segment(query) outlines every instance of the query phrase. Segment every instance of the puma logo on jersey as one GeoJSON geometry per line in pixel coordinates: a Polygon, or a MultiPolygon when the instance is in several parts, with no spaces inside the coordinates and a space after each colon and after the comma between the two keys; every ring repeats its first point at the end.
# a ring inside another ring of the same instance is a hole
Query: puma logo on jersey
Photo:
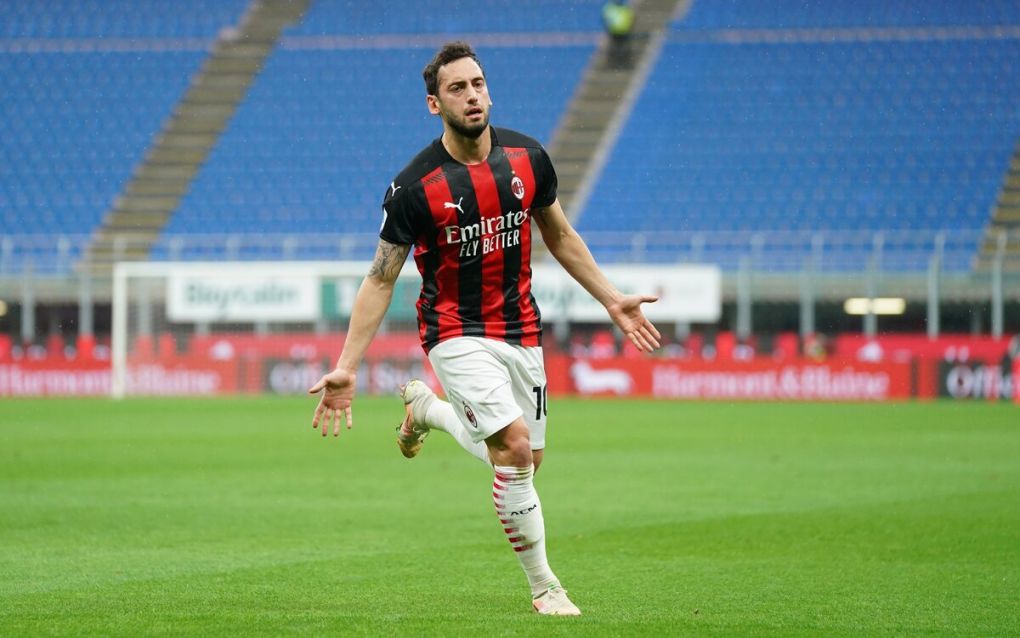
{"type": "Polygon", "coordinates": [[[462,206],[463,197],[461,197],[455,205],[453,202],[444,202],[444,209],[454,209],[458,210],[461,214],[465,214],[462,206]]]}

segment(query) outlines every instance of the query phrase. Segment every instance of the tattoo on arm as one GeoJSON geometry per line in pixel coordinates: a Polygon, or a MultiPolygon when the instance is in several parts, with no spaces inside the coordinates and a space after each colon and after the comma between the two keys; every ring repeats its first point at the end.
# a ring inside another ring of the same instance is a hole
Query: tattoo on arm
{"type": "Polygon", "coordinates": [[[368,277],[376,277],[386,281],[395,281],[410,250],[410,246],[396,245],[380,240],[373,262],[368,273],[368,277]]]}

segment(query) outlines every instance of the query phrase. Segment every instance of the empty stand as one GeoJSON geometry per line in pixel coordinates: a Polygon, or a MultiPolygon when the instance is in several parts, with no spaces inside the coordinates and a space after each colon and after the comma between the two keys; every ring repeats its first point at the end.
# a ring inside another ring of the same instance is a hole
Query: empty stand
{"type": "Polygon", "coordinates": [[[88,233],[95,227],[184,89],[204,53],[192,51],[172,52],[144,52],[0,53],[0,77],[4,87],[0,100],[0,133],[5,141],[0,148],[0,233],[88,233]]]}
{"type": "Polygon", "coordinates": [[[29,257],[36,272],[67,270],[81,250],[84,236],[92,232],[129,177],[206,54],[207,44],[221,29],[234,23],[246,6],[247,0],[182,0],[169,3],[158,0],[104,1],[59,0],[44,2],[13,1],[0,3],[0,137],[0,235],[38,235],[40,240],[4,241],[0,258],[19,263],[29,257]],[[58,235],[79,236],[75,239],[58,239],[58,235]]]}
{"type": "MultiPolygon", "coordinates": [[[[734,268],[749,253],[765,268],[800,268],[821,232],[828,262],[859,269],[870,256],[865,232],[884,231],[886,266],[923,270],[914,253],[893,254],[913,232],[942,232],[948,243],[968,243],[970,253],[945,262],[950,269],[968,269],[997,202],[1009,221],[1016,202],[1016,179],[1004,177],[1020,132],[1020,6],[1013,0],[832,3],[819,0],[700,0],[677,22],[577,222],[602,260],[647,258],[658,261],[699,258],[734,268]]],[[[474,39],[492,82],[494,125],[518,128],[549,143],[601,35],[600,0],[482,1],[465,8],[436,0],[401,0],[373,6],[354,0],[317,0],[300,23],[288,30],[184,196],[151,255],[156,257],[333,258],[336,234],[369,238],[377,232],[384,188],[410,157],[441,131],[425,110],[420,70],[442,40],[459,35],[474,39]],[[283,241],[247,241],[233,252],[221,236],[326,233],[334,238],[297,252],[283,241]]],[[[55,0],[48,2],[0,1],[0,235],[38,234],[43,240],[0,243],[0,266],[30,254],[37,268],[68,269],[83,242],[46,239],[56,234],[87,236],[96,230],[225,28],[237,25],[249,0],[55,0]]]]}
{"type": "MultiPolygon", "coordinates": [[[[441,124],[426,112],[421,70],[435,51],[430,47],[409,49],[360,49],[276,50],[167,227],[154,255],[170,255],[172,238],[179,234],[237,233],[377,233],[380,221],[380,206],[386,187],[413,155],[441,133],[441,124]]],[[[547,142],[594,47],[585,45],[547,46],[535,45],[524,47],[477,47],[488,74],[494,103],[492,123],[521,130],[547,142]],[[534,74],[536,68],[549,69],[548,73],[534,74]]],[[[305,254],[309,257],[336,256],[335,246],[326,254],[305,254]]],[[[195,257],[185,249],[182,257],[195,257]]]]}
{"type": "Polygon", "coordinates": [[[977,260],[976,268],[994,270],[1007,270],[1020,273],[1020,216],[1020,139],[1011,158],[1009,169],[1005,175],[1000,193],[977,260]]]}
{"type": "Polygon", "coordinates": [[[447,0],[395,0],[386,2],[383,10],[368,5],[362,0],[316,0],[304,21],[291,31],[292,35],[332,36],[337,35],[362,36],[412,34],[448,34],[460,37],[473,34],[567,32],[602,31],[600,11],[604,0],[520,0],[510,3],[503,0],[481,0],[469,3],[452,3],[447,0]]]}
{"type": "Polygon", "coordinates": [[[233,24],[248,5],[250,0],[20,0],[6,0],[0,3],[0,39],[99,39],[120,38],[143,39],[185,38],[212,38],[226,26],[233,24]]]}
{"type": "Polygon", "coordinates": [[[676,28],[684,30],[757,29],[813,29],[822,28],[995,26],[1020,24],[1020,13],[1014,0],[982,0],[978,2],[961,2],[957,0],[857,0],[851,2],[833,2],[829,0],[771,0],[765,3],[758,0],[696,0],[691,14],[676,22],[676,28]]]}
{"type": "Polygon", "coordinates": [[[200,70],[193,75],[188,90],[151,144],[144,161],[139,163],[95,235],[84,260],[88,268],[105,272],[115,261],[147,258],[153,243],[180,202],[196,174],[274,47],[283,29],[300,18],[308,5],[308,0],[263,0],[253,4],[237,26],[218,39],[200,70]]]}
{"type": "MultiPolygon", "coordinates": [[[[1019,37],[926,37],[921,33],[879,38],[866,31],[857,32],[855,42],[812,31],[763,43],[760,33],[690,38],[688,32],[734,26],[750,28],[854,26],[854,18],[868,25],[984,24],[990,21],[1017,22],[1018,5],[992,2],[966,13],[960,3],[905,3],[911,10],[886,9],[886,3],[862,3],[863,10],[855,15],[832,3],[782,3],[780,8],[749,2],[696,2],[688,18],[678,24],[635,108],[579,223],[584,231],[715,232],[827,231],[830,239],[851,231],[969,231],[974,234],[972,256],[997,196],[1020,128],[1019,37]]],[[[766,238],[760,268],[776,267],[766,238]]],[[[862,267],[869,253],[847,254],[847,265],[862,267]]],[[[969,257],[945,264],[954,269],[970,268],[969,257]]],[[[906,269],[923,270],[926,263],[902,264],[906,269]]],[[[810,242],[801,242],[800,255],[810,254],[810,242]]],[[[794,257],[788,263],[795,268],[803,261],[794,257]]]]}

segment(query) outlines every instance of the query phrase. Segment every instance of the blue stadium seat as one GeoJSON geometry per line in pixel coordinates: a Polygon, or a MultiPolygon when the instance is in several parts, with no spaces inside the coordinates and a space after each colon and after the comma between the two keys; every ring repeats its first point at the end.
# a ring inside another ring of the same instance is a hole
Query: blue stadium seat
{"type": "Polygon", "coordinates": [[[502,0],[481,0],[467,4],[452,4],[446,0],[391,0],[385,3],[385,12],[372,9],[362,0],[316,0],[302,22],[288,33],[292,35],[339,35],[362,36],[393,34],[448,34],[460,36],[482,33],[525,33],[602,31],[601,10],[604,0],[518,0],[510,4],[502,0]]]}
{"type": "MultiPolygon", "coordinates": [[[[248,4],[247,0],[81,0],[12,0],[0,4],[0,134],[4,140],[0,147],[0,234],[44,234],[87,235],[95,229],[188,85],[189,80],[207,54],[209,41],[225,26],[236,24],[248,4]]],[[[56,241],[45,242],[31,252],[37,269],[68,269],[72,263],[55,260],[56,241]]]]}
{"type": "Polygon", "coordinates": [[[135,38],[212,38],[225,26],[236,24],[240,16],[249,4],[247,0],[100,0],[6,0],[0,3],[0,39],[48,39],[135,38]]]}
{"type": "MultiPolygon", "coordinates": [[[[581,231],[742,231],[811,230],[829,231],[930,229],[935,230],[980,229],[985,225],[1020,130],[1020,40],[985,39],[822,42],[761,43],[687,38],[691,29],[851,26],[855,15],[879,24],[902,24],[917,13],[884,11],[885,3],[862,3],[862,13],[845,12],[833,3],[780,3],[780,8],[749,2],[700,2],[675,29],[631,115],[579,222],[581,231]]],[[[974,9],[975,20],[961,18],[963,25],[982,24],[987,12],[1006,4],[991,2],[974,9]]],[[[932,25],[958,19],[954,11],[935,12],[932,25]]],[[[1017,23],[1020,7],[1015,5],[1006,23],[1017,23]]]]}
{"type": "MultiPolygon", "coordinates": [[[[982,228],[998,193],[1003,172],[1020,130],[1020,40],[981,36],[981,28],[1020,25],[1020,6],[1016,1],[878,0],[838,3],[821,0],[700,0],[677,22],[579,222],[582,231],[830,231],[982,228]],[[976,27],[969,37],[929,38],[910,30],[888,38],[891,29],[976,27]],[[805,30],[801,37],[767,45],[748,35],[774,29],[805,30]],[[809,30],[849,29],[830,41],[809,30]]],[[[439,125],[424,110],[420,71],[442,36],[488,34],[479,50],[493,86],[495,124],[520,129],[548,142],[601,32],[599,0],[482,0],[455,12],[438,0],[396,0],[374,8],[356,0],[316,0],[303,21],[288,30],[173,218],[154,254],[169,255],[174,236],[238,232],[376,232],[383,188],[412,154],[439,133],[439,125]]],[[[222,28],[237,23],[249,0],[10,0],[0,5],[0,233],[91,233],[124,184],[222,28]],[[89,51],[111,41],[134,41],[131,52],[89,51]]],[[[735,267],[743,246],[710,254],[728,267],[735,267]]],[[[273,257],[278,249],[253,245],[240,251],[245,257],[273,257]]],[[[628,257],[629,247],[597,253],[603,259],[628,257]]],[[[217,257],[197,243],[190,257],[217,257]]],[[[656,260],[674,258],[667,249],[653,247],[656,260]]],[[[860,255],[832,256],[852,264],[860,255]]]]}
{"type": "Polygon", "coordinates": [[[978,2],[961,2],[957,0],[856,0],[852,2],[833,2],[829,0],[772,0],[768,2],[757,0],[697,0],[689,14],[676,20],[673,27],[685,30],[754,29],[891,27],[995,26],[1020,24],[1020,13],[1014,0],[982,0],[978,2]]]}
{"type": "MultiPolygon", "coordinates": [[[[429,48],[387,50],[279,50],[274,53],[166,229],[159,248],[162,255],[175,234],[250,232],[378,232],[380,203],[387,184],[414,154],[442,132],[439,121],[426,112],[420,71],[434,50],[429,48]]],[[[478,47],[495,101],[492,123],[526,132],[547,142],[593,50],[593,46],[532,46],[528,47],[478,47]],[[547,68],[553,81],[534,82],[533,68],[547,68]]]]}
{"type": "Polygon", "coordinates": [[[90,234],[119,192],[166,117],[187,86],[190,77],[204,56],[204,52],[78,52],[68,53],[0,53],[0,81],[5,86],[0,102],[0,120],[17,123],[16,132],[4,136],[4,143],[0,148],[0,186],[7,195],[9,212],[0,223],[0,233],[53,232],[90,234]]]}

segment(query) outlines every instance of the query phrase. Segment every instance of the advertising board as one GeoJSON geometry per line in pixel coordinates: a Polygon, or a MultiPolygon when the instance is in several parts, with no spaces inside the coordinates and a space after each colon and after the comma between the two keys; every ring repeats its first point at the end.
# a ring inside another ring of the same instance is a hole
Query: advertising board
{"type": "Polygon", "coordinates": [[[313,270],[302,271],[291,268],[282,273],[262,266],[246,267],[224,266],[211,270],[179,269],[168,274],[166,288],[167,316],[172,321],[184,322],[197,321],[217,322],[270,321],[313,321],[320,315],[320,285],[313,270]]]}

